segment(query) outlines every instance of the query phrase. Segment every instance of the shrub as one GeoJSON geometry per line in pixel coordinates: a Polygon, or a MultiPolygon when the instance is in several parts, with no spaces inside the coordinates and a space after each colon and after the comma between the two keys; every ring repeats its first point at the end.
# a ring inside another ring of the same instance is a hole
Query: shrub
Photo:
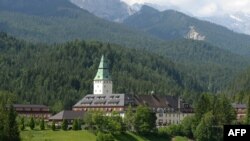
{"type": "Polygon", "coordinates": [[[54,131],[56,130],[55,121],[54,122],[53,120],[51,129],[54,131]]]}
{"type": "Polygon", "coordinates": [[[43,130],[45,129],[45,123],[43,118],[40,122],[40,129],[43,130]]]}
{"type": "Polygon", "coordinates": [[[78,130],[79,125],[78,124],[78,120],[76,119],[74,119],[73,124],[73,128],[72,129],[76,131],[77,130],[78,130]]]}
{"type": "Polygon", "coordinates": [[[106,133],[98,132],[96,139],[96,141],[114,141],[115,140],[113,135],[110,133],[106,133]]]}
{"type": "Polygon", "coordinates": [[[33,117],[31,117],[29,125],[31,130],[33,130],[35,127],[35,122],[33,117]]]}
{"type": "Polygon", "coordinates": [[[68,128],[68,121],[64,119],[62,125],[62,129],[66,131],[68,128]]]}
{"type": "Polygon", "coordinates": [[[25,128],[24,116],[23,118],[22,116],[21,121],[21,128],[19,128],[23,131],[25,128]]]}

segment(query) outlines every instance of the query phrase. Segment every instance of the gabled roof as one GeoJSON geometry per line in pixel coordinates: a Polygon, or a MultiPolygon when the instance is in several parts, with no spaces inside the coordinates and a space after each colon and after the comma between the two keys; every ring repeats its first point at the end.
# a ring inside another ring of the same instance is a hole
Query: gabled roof
{"type": "MultiPolygon", "coordinates": [[[[177,109],[178,107],[178,97],[176,96],[170,96],[168,95],[164,97],[167,99],[165,99],[171,107],[177,109]]],[[[182,104],[180,105],[182,106],[182,104]]],[[[183,107],[181,107],[181,108],[182,108],[183,107]]]]}
{"type": "Polygon", "coordinates": [[[137,105],[144,104],[145,104],[152,108],[163,107],[161,108],[165,107],[168,107],[168,104],[165,98],[163,97],[165,96],[149,95],[137,95],[136,94],[135,99],[137,105]]]}
{"type": "Polygon", "coordinates": [[[109,72],[108,62],[107,61],[105,57],[104,56],[103,54],[99,65],[98,70],[94,79],[95,80],[111,80],[111,76],[109,72]]]}
{"type": "Polygon", "coordinates": [[[84,115],[84,112],[82,111],[71,111],[66,110],[62,111],[53,116],[48,119],[51,120],[65,120],[63,119],[69,120],[78,119],[82,119],[84,115]]]}

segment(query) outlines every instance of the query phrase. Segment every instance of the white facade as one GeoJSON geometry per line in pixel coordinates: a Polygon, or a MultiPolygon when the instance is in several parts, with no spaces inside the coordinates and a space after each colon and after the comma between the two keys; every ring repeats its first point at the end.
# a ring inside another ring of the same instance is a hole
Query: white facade
{"type": "Polygon", "coordinates": [[[94,80],[94,92],[92,92],[96,95],[105,94],[112,94],[112,81],[110,80],[94,80]]]}
{"type": "Polygon", "coordinates": [[[177,124],[181,123],[181,122],[185,117],[193,115],[193,113],[186,113],[175,112],[171,113],[156,113],[157,121],[156,119],[156,124],[159,125],[164,125],[177,124]]]}

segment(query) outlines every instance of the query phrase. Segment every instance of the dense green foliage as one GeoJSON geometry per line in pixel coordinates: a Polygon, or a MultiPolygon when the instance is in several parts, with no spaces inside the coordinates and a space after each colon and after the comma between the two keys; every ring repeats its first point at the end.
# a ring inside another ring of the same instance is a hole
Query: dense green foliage
{"type": "Polygon", "coordinates": [[[130,131],[134,131],[133,124],[134,126],[134,119],[135,121],[134,117],[134,113],[130,104],[125,113],[124,119],[124,122],[126,126],[126,130],[130,131]]]}
{"type": "Polygon", "coordinates": [[[84,117],[86,128],[89,129],[91,131],[97,130],[95,131],[104,133],[105,132],[115,134],[120,134],[123,130],[123,123],[122,118],[119,114],[114,112],[109,115],[110,116],[105,115],[105,113],[98,111],[92,111],[87,113],[87,117],[85,119],[84,117]]]}
{"type": "Polygon", "coordinates": [[[161,12],[147,6],[143,6],[141,11],[131,16],[124,21],[124,23],[137,29],[140,29],[155,36],[165,40],[174,39],[180,39],[184,38],[190,29],[189,26],[194,26],[197,31],[202,34],[206,36],[205,40],[210,43],[224,49],[229,50],[235,53],[247,55],[250,56],[249,52],[250,36],[233,32],[226,28],[209,22],[199,20],[176,11],[168,10],[161,12]]]}
{"type": "Polygon", "coordinates": [[[74,119],[72,127],[73,130],[80,130],[78,129],[79,125],[78,120],[76,119],[74,119]]]}
{"type": "Polygon", "coordinates": [[[5,130],[5,134],[7,138],[6,137],[6,141],[19,141],[20,139],[19,134],[19,130],[18,125],[16,121],[16,117],[17,115],[15,111],[13,106],[11,105],[9,110],[8,111],[7,120],[5,124],[7,124],[5,130]]]}
{"type": "Polygon", "coordinates": [[[207,112],[209,113],[206,113],[197,127],[195,132],[195,136],[197,140],[198,141],[222,141],[222,132],[219,136],[217,132],[213,129],[214,124],[214,120],[213,117],[214,117],[211,112],[207,112]]]}
{"type": "Polygon", "coordinates": [[[62,130],[66,131],[67,129],[68,131],[68,122],[65,118],[62,123],[62,127],[61,125],[62,130]]]}
{"type": "MultiPolygon", "coordinates": [[[[31,3],[26,0],[3,0],[0,4],[0,30],[30,41],[43,42],[64,42],[70,40],[76,39],[95,40],[115,43],[127,47],[145,49],[169,58],[176,63],[180,64],[180,68],[189,73],[194,79],[198,81],[205,91],[210,91],[215,92],[223,90],[237,72],[241,71],[245,66],[250,65],[243,58],[237,55],[213,46],[214,44],[225,49],[231,48],[235,52],[245,53],[249,52],[247,45],[249,44],[249,37],[245,35],[236,34],[224,28],[207,22],[203,22],[179,13],[171,11],[159,12],[151,9],[139,13],[143,14],[146,11],[145,16],[137,15],[132,16],[131,18],[136,17],[133,25],[139,25],[144,28],[154,25],[156,27],[149,31],[153,36],[137,30],[129,28],[123,25],[106,21],[98,18],[72,4],[66,0],[56,0],[52,2],[48,0],[35,0],[31,3]],[[168,41],[164,41],[165,37],[177,39],[183,39],[183,34],[188,30],[190,25],[194,25],[206,35],[208,40],[212,45],[206,43],[186,40],[168,41]],[[153,14],[152,20],[148,14],[153,14]],[[155,21],[159,24],[154,23],[155,21]],[[141,22],[137,20],[142,20],[141,22]]],[[[59,100],[58,104],[62,103],[59,100]]]]}
{"type": "Polygon", "coordinates": [[[98,132],[97,134],[96,141],[114,141],[114,138],[111,133],[106,133],[98,132]]]}
{"type": "Polygon", "coordinates": [[[40,122],[40,128],[41,130],[45,130],[45,122],[43,117],[40,122]]]}
{"type": "Polygon", "coordinates": [[[249,95],[248,100],[247,112],[246,119],[246,124],[250,124],[250,97],[249,95]]]}
{"type": "Polygon", "coordinates": [[[114,135],[118,135],[127,131],[134,131],[140,134],[148,135],[151,133],[155,133],[156,131],[156,118],[155,113],[152,112],[149,107],[143,105],[139,105],[141,106],[136,107],[136,112],[130,115],[132,116],[130,117],[129,118],[127,113],[124,119],[124,121],[122,118],[119,113],[113,112],[108,114],[111,114],[107,116],[106,113],[99,111],[89,111],[84,118],[85,128],[91,131],[103,133],[110,133],[114,135]],[[127,122],[130,121],[131,123],[127,122]]]}
{"type": "Polygon", "coordinates": [[[15,96],[10,93],[4,91],[0,91],[0,141],[18,141],[20,140],[18,124],[17,125],[16,116],[17,116],[12,105],[15,100],[15,96]],[[8,108],[5,107],[8,106],[8,108]]]}
{"type": "Polygon", "coordinates": [[[52,126],[51,128],[54,132],[56,130],[55,121],[52,121],[52,126]]]}
{"type": "Polygon", "coordinates": [[[1,72],[0,75],[0,89],[10,91],[18,96],[18,103],[30,103],[45,104],[50,106],[58,112],[64,107],[70,109],[80,98],[89,93],[92,93],[92,82],[98,67],[101,55],[105,54],[109,61],[114,87],[114,92],[121,93],[147,94],[153,91],[159,94],[171,94],[176,95],[184,93],[193,94],[188,96],[189,99],[193,99],[196,93],[202,91],[202,88],[195,82],[195,78],[191,78],[177,69],[173,63],[166,58],[153,54],[148,53],[144,51],[132,49],[127,49],[116,45],[112,45],[95,42],[74,41],[62,44],[48,46],[41,44],[35,45],[20,41],[8,36],[5,34],[1,34],[0,39],[1,48],[0,57],[1,72]]]}
{"type": "Polygon", "coordinates": [[[195,112],[194,116],[187,117],[178,125],[171,125],[167,127],[159,128],[159,134],[163,135],[172,136],[178,136],[176,135],[185,136],[200,141],[213,141],[211,140],[222,141],[223,139],[223,125],[232,125],[236,123],[236,114],[234,109],[231,104],[231,102],[225,95],[221,94],[214,96],[216,95],[206,94],[202,94],[196,104],[195,108],[195,112]]]}
{"type": "Polygon", "coordinates": [[[20,128],[22,132],[25,128],[25,124],[24,117],[21,117],[21,124],[20,122],[21,126],[20,124],[21,127],[20,128]]]}
{"type": "Polygon", "coordinates": [[[48,42],[52,43],[57,42],[63,42],[76,39],[84,39],[104,41],[111,41],[118,44],[125,45],[131,47],[136,47],[147,48],[152,47],[152,43],[155,44],[155,40],[160,40],[149,35],[144,35],[144,33],[135,31],[120,24],[116,23],[109,22],[105,20],[98,18],[86,11],[80,8],[69,2],[69,0],[55,0],[52,2],[49,0],[33,0],[32,3],[28,0],[0,0],[0,30],[30,41],[41,42],[48,42]]]}
{"type": "Polygon", "coordinates": [[[29,126],[32,131],[35,127],[35,122],[33,117],[30,118],[29,126]]]}
{"type": "Polygon", "coordinates": [[[141,134],[148,134],[154,132],[155,132],[156,128],[156,118],[157,120],[155,113],[152,112],[150,108],[146,106],[141,105],[137,107],[136,112],[134,116],[134,123],[133,121],[134,125],[133,124],[135,131],[141,134]]]}
{"type": "Polygon", "coordinates": [[[235,78],[228,87],[227,92],[228,93],[229,93],[233,100],[237,103],[246,103],[248,102],[248,98],[250,94],[250,68],[247,69],[241,73],[236,77],[235,78]]]}

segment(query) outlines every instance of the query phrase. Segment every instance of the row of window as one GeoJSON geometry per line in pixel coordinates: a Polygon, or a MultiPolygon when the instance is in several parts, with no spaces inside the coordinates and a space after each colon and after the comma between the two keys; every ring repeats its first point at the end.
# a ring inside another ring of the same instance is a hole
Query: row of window
{"type": "MultiPolygon", "coordinates": [[[[110,102],[112,103],[108,102],[109,103],[103,102],[99,102],[101,103],[95,103],[95,106],[99,106],[110,105],[110,106],[117,105],[120,103],[118,102],[110,102]]],[[[93,103],[82,103],[83,106],[89,106],[93,103]]]]}
{"type": "Polygon", "coordinates": [[[78,111],[93,111],[91,110],[98,111],[123,111],[123,108],[78,108],[73,110],[78,111]]]}
{"type": "MultiPolygon", "coordinates": [[[[176,116],[177,117],[182,116],[183,117],[187,115],[184,113],[178,113],[176,114],[165,114],[166,117],[172,117],[170,116],[175,117],[176,116]]],[[[163,113],[159,113],[158,115],[159,117],[163,117],[165,115],[163,113]]]]}
{"type": "MultiPolygon", "coordinates": [[[[106,99],[120,99],[120,96],[118,95],[114,96],[109,96],[110,97],[108,98],[108,96],[101,96],[97,96],[96,99],[101,100],[106,99]]],[[[86,98],[84,99],[91,100],[95,99],[94,95],[93,97],[84,97],[86,98]]]]}
{"type": "Polygon", "coordinates": [[[106,83],[112,83],[112,81],[99,81],[95,80],[94,83],[103,83],[101,82],[106,83]]]}
{"type": "Polygon", "coordinates": [[[160,125],[164,125],[175,124],[179,124],[181,122],[177,120],[168,120],[165,122],[164,123],[162,119],[159,119],[157,124],[160,125]]]}

